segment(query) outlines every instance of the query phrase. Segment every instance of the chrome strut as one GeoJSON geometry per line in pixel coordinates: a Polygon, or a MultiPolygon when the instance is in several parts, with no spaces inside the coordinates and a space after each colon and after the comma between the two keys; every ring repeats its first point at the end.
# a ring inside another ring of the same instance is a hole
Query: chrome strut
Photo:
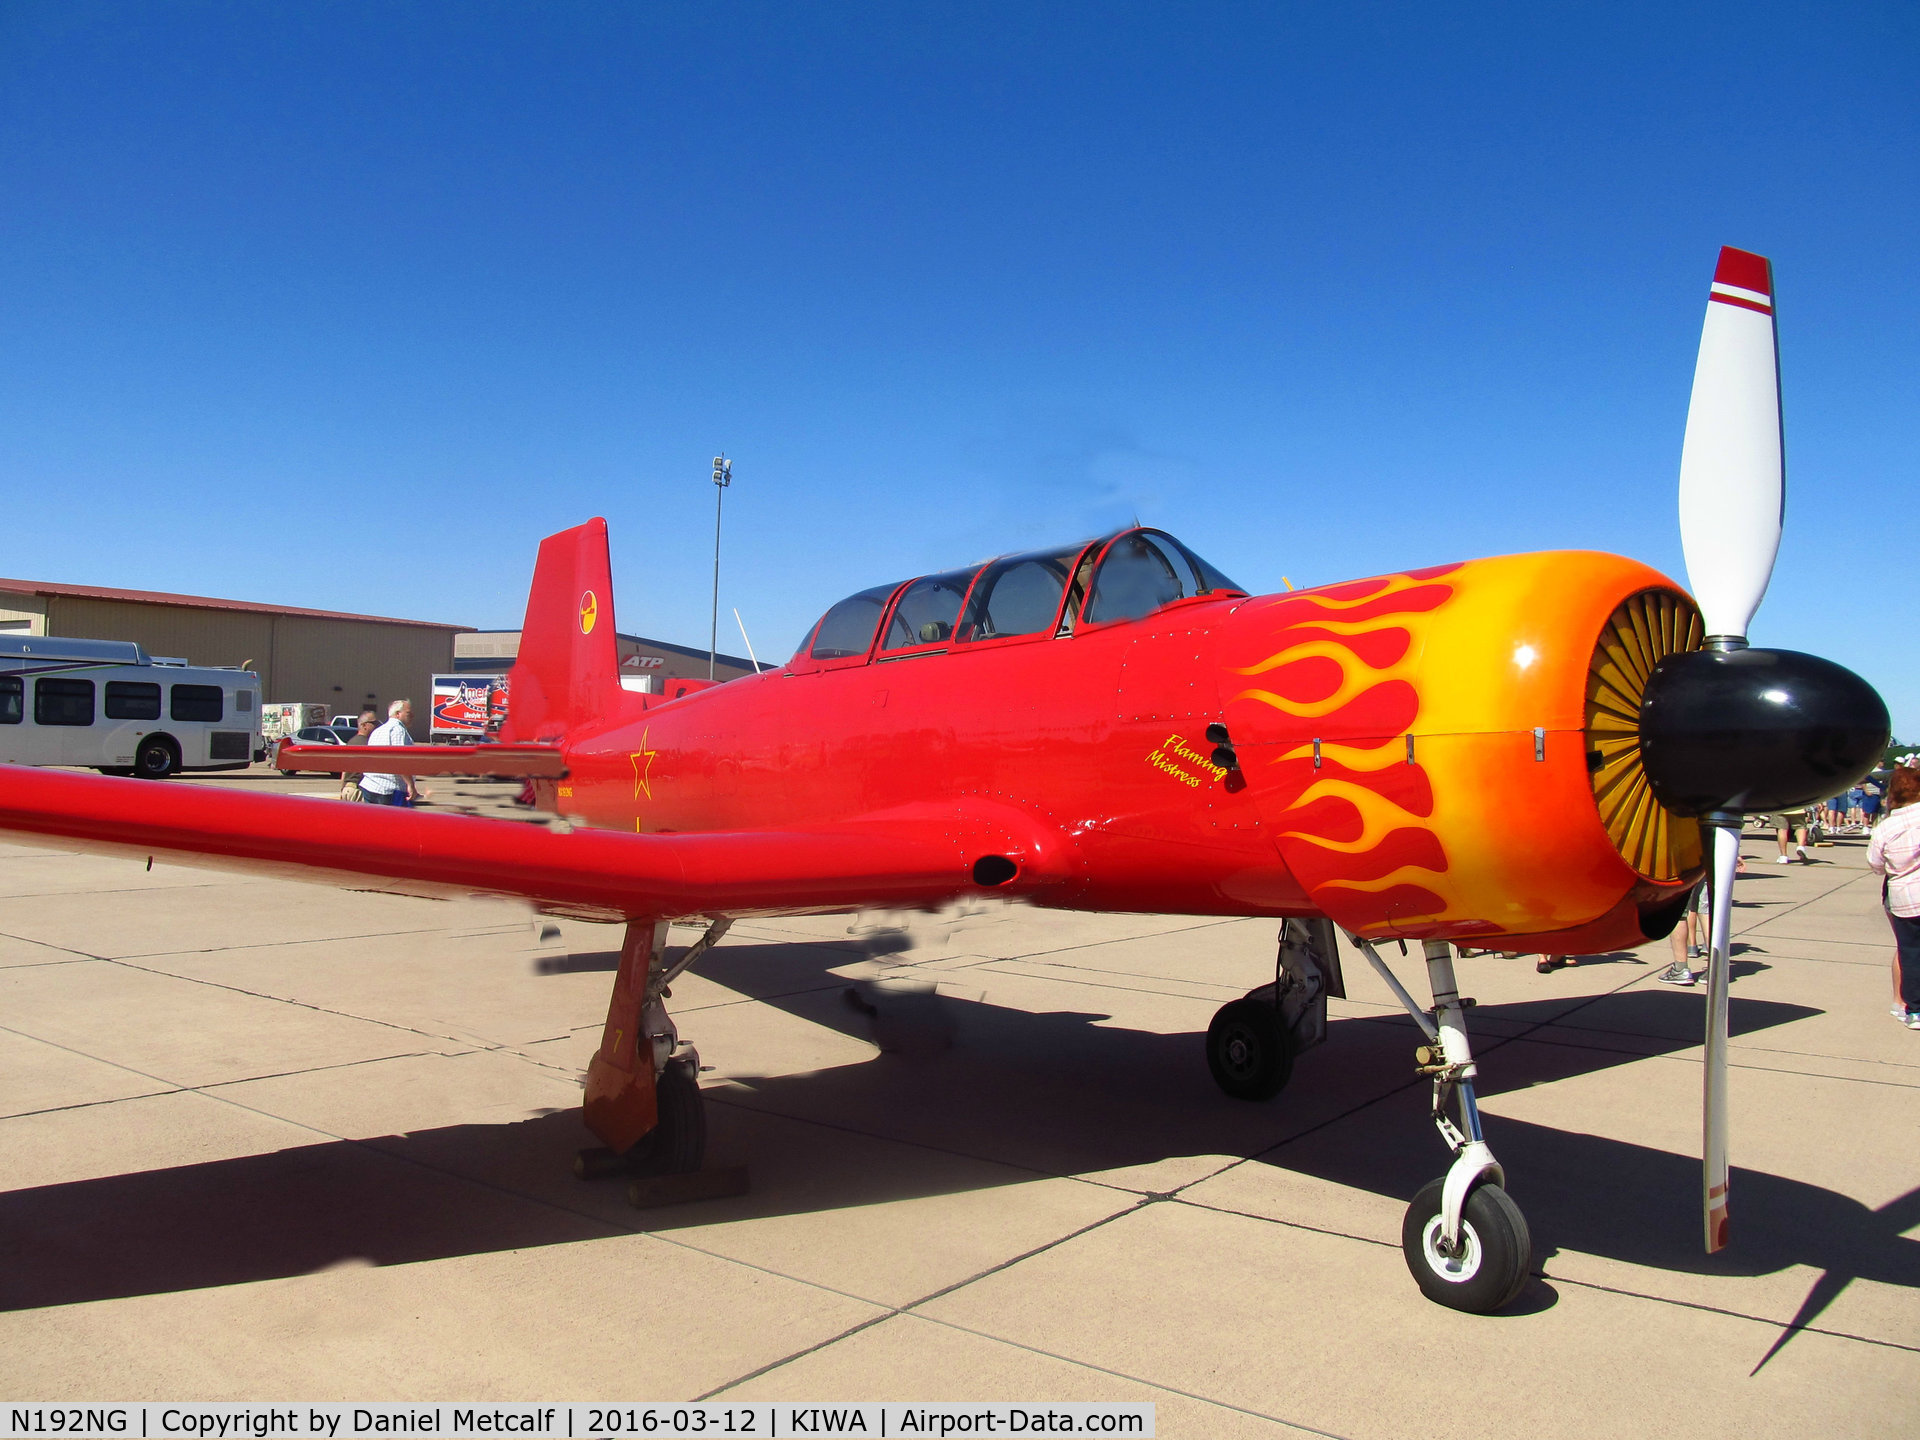
{"type": "Polygon", "coordinates": [[[1434,1002],[1431,1015],[1420,1007],[1368,941],[1348,932],[1348,940],[1361,952],[1432,1043],[1416,1050],[1417,1069],[1433,1078],[1432,1119],[1454,1157],[1443,1186],[1440,1244],[1451,1252],[1459,1247],[1461,1210],[1474,1187],[1483,1181],[1504,1185],[1504,1170],[1484,1141],[1474,1085],[1477,1076],[1464,1015],[1472,1003],[1458,995],[1451,944],[1440,940],[1422,942],[1434,1002]]]}
{"type": "MultiPolygon", "coordinates": [[[[665,963],[665,945],[669,923],[662,921],[655,924],[641,1013],[641,1032],[650,1041],[655,1074],[659,1074],[680,1047],[677,1027],[665,1009],[664,1000],[670,996],[669,985],[716,944],[727,933],[733,922],[728,916],[712,920],[706,932],[670,966],[665,963]]],[[[684,1052],[697,1068],[698,1055],[689,1044],[684,1052]]]]}

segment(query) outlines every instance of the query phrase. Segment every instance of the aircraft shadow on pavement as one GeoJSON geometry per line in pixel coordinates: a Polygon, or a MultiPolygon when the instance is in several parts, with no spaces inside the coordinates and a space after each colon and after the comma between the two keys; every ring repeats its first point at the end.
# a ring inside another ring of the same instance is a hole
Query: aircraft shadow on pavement
{"type": "MultiPolygon", "coordinates": [[[[733,1079],[710,1088],[711,1161],[753,1166],[751,1195],[645,1213],[626,1209],[618,1185],[576,1183],[566,1166],[586,1137],[573,1110],[507,1124],[453,1126],[0,1193],[0,1309],[17,1310],[296,1276],[352,1259],[394,1265],[766,1216],[832,1210],[1202,1155],[1226,1154],[1404,1201],[1448,1159],[1427,1115],[1429,1088],[1411,1072],[1416,1029],[1405,1016],[1350,1016],[1333,1021],[1327,1044],[1301,1057],[1288,1090],[1264,1105],[1230,1100],[1212,1086],[1198,1034],[1133,1030],[1090,1011],[1031,1012],[976,1000],[906,995],[904,1022],[897,991],[851,988],[831,971],[861,954],[849,945],[793,943],[722,947],[702,967],[715,981],[748,994],[786,986],[765,1003],[853,1036],[899,1039],[898,1052],[811,1072],[755,1078],[730,1056],[733,1079]]],[[[1920,1288],[1920,1242],[1902,1237],[1920,1218],[1920,1189],[1876,1210],[1818,1185],[1735,1167],[1736,1246],[1711,1258],[1700,1251],[1697,1158],[1492,1113],[1486,1129],[1535,1234],[1537,1262],[1564,1248],[1672,1271],[1759,1275],[1802,1264],[1824,1271],[1795,1325],[1809,1323],[1854,1276],[1920,1288]]],[[[1704,998],[1699,992],[1651,988],[1475,1008],[1485,1099],[1698,1045],[1704,998]]],[[[1735,1037],[1820,1013],[1807,1006],[1738,997],[1730,1007],[1735,1037]]],[[[937,978],[990,989],[994,975],[970,970],[937,978]]],[[[1697,1077],[1672,1070],[1692,1105],[1697,1077]]],[[[700,1041],[697,1009],[682,1024],[700,1041]]]]}

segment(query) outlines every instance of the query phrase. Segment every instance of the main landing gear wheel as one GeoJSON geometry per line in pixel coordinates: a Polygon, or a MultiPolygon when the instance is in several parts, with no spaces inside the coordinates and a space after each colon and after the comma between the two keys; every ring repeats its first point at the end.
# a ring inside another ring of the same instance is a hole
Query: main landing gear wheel
{"type": "Polygon", "coordinates": [[[622,1158],[629,1174],[653,1176],[699,1172],[704,1162],[706,1127],[704,1105],[694,1066],[683,1061],[669,1061],[656,1082],[658,1124],[622,1158]]]}
{"type": "Polygon", "coordinates": [[[1253,1101],[1267,1100],[1280,1092],[1290,1078],[1293,1061],[1293,1047],[1280,1012],[1273,1004],[1245,997],[1221,1007],[1211,1022],[1207,1036],[1207,1061],[1216,1084],[1231,1097],[1253,1101]]]}
{"type": "Polygon", "coordinates": [[[1425,1296],[1441,1305],[1472,1313],[1493,1313],[1512,1301],[1527,1281],[1531,1261],[1531,1239],[1524,1216],[1502,1187],[1489,1182],[1480,1184],[1469,1195],[1462,1209],[1459,1243],[1451,1254],[1444,1243],[1441,1213],[1444,1180],[1437,1179],[1422,1187],[1409,1206],[1402,1224],[1402,1246],[1407,1265],[1425,1296]]]}

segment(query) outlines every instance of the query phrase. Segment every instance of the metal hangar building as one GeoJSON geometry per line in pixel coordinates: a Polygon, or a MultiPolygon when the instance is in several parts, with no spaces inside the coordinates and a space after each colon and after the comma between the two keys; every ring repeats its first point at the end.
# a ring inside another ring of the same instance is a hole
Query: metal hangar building
{"type": "Polygon", "coordinates": [[[0,632],[135,641],[152,656],[179,657],[194,665],[247,667],[261,675],[263,703],[302,702],[326,704],[336,714],[409,697],[423,715],[431,702],[431,675],[453,670],[455,637],[472,627],[177,594],[58,584],[0,578],[0,632]]]}

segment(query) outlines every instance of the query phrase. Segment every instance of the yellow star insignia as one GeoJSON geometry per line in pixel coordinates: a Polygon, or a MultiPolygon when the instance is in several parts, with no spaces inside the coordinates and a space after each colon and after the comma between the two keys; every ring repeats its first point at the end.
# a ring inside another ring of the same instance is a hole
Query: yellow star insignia
{"type": "Polygon", "coordinates": [[[639,799],[644,797],[651,800],[650,775],[651,766],[657,752],[646,748],[648,732],[643,732],[642,749],[629,753],[634,775],[634,798],[639,799]]]}

